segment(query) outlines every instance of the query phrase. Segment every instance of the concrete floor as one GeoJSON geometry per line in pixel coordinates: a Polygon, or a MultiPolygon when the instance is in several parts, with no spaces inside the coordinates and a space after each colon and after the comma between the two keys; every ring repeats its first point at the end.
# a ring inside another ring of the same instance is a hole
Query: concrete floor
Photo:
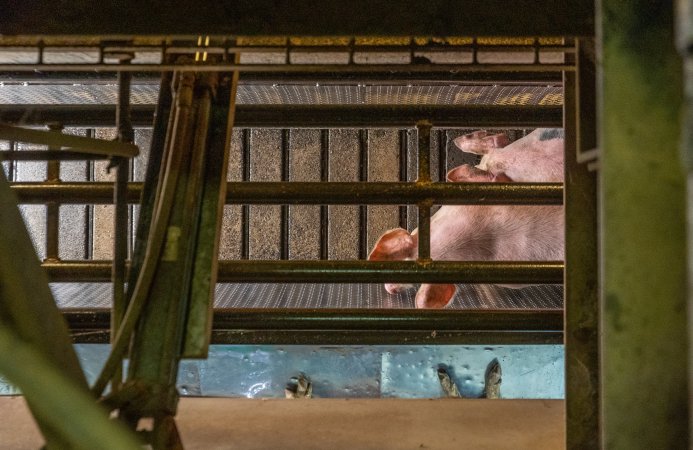
{"type": "MultiPolygon", "coordinates": [[[[258,400],[219,398],[182,398],[177,421],[186,449],[328,449],[332,450],[381,449],[513,449],[552,450],[565,448],[564,402],[559,400],[470,400],[448,399],[425,400],[369,399],[258,400]]],[[[21,397],[1,397],[0,402],[0,440],[2,448],[21,450],[39,448],[42,439],[21,397]]]]}

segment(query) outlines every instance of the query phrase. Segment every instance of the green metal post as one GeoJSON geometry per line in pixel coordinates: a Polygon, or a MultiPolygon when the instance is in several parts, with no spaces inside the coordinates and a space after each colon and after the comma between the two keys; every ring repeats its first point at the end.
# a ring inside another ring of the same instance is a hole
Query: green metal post
{"type": "Polygon", "coordinates": [[[595,115],[595,76],[594,41],[585,39],[577,43],[577,72],[564,73],[565,167],[565,262],[566,266],[564,283],[565,301],[566,427],[567,432],[566,449],[599,448],[599,343],[598,269],[597,206],[597,174],[588,169],[588,163],[581,158],[596,146],[595,115]]]}
{"type": "Polygon", "coordinates": [[[601,170],[600,175],[602,291],[602,406],[604,447],[611,449],[665,449],[688,448],[688,400],[687,377],[685,183],[679,155],[680,117],[682,92],[681,63],[674,46],[672,2],[640,0],[602,0],[600,6],[602,31],[600,121],[601,170]]]}

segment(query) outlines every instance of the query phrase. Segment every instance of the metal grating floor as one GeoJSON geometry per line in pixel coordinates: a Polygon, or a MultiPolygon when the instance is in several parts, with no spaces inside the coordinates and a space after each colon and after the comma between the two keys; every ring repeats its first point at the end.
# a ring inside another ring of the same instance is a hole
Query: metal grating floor
{"type": "MultiPolygon", "coordinates": [[[[381,284],[299,284],[219,283],[216,288],[215,308],[376,308],[406,309],[415,307],[414,299],[417,290],[411,289],[399,295],[388,294],[381,284]]],[[[519,289],[505,288],[493,285],[482,285],[460,284],[450,309],[560,309],[563,305],[563,289],[561,285],[550,285],[532,286],[519,289]]],[[[111,305],[111,283],[52,283],[51,287],[59,308],[105,308],[111,305]]]]}

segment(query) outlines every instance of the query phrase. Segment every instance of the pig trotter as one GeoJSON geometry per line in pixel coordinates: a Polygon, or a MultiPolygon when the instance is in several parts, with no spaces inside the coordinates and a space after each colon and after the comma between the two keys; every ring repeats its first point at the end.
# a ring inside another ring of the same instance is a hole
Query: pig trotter
{"type": "Polygon", "coordinates": [[[291,377],[285,388],[285,396],[290,399],[297,398],[312,398],[312,384],[308,378],[301,372],[298,377],[291,377]]]}
{"type": "Polygon", "coordinates": [[[445,367],[440,366],[437,371],[438,378],[443,391],[446,397],[453,398],[463,398],[457,387],[456,383],[453,381],[445,367]]]}
{"type": "Polygon", "coordinates": [[[485,375],[485,386],[484,391],[482,394],[482,398],[493,399],[497,399],[501,398],[500,392],[500,388],[502,380],[502,372],[500,364],[497,359],[493,359],[488,366],[485,375]]]}

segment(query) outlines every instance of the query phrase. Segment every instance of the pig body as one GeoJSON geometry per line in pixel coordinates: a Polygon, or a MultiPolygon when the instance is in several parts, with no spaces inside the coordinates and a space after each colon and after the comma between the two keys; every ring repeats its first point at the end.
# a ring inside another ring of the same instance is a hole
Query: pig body
{"type": "MultiPolygon", "coordinates": [[[[562,206],[444,205],[431,218],[430,230],[431,258],[435,260],[476,261],[517,260],[522,261],[562,260],[564,255],[564,216],[562,206]]],[[[490,135],[480,132],[458,138],[455,143],[465,151],[485,154],[477,168],[465,164],[448,172],[448,181],[459,182],[538,182],[562,180],[563,154],[563,136],[555,130],[540,129],[503,148],[491,147],[508,142],[498,135],[490,135]]],[[[399,228],[387,232],[380,238],[369,256],[369,260],[416,260],[418,255],[418,229],[412,232],[399,228]]],[[[449,304],[455,294],[456,286],[447,284],[422,284],[416,296],[416,307],[421,308],[442,308],[449,304]]],[[[398,284],[385,284],[386,291],[396,293],[411,286],[398,284]]]]}

